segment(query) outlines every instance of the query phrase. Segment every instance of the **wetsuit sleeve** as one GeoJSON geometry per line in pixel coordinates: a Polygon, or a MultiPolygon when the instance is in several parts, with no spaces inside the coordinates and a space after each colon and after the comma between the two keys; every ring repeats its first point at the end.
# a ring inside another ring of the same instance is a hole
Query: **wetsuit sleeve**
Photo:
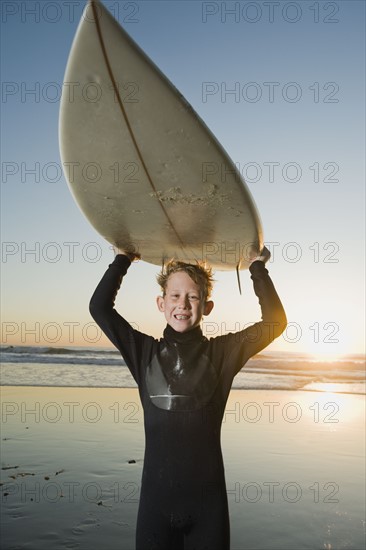
{"type": "Polygon", "coordinates": [[[127,271],[131,263],[128,257],[123,255],[117,255],[100,281],[90,301],[89,309],[92,316],[96,322],[105,334],[121,353],[136,382],[139,383],[140,375],[139,368],[142,360],[141,356],[142,350],[146,350],[146,340],[152,340],[152,338],[134,329],[114,308],[115,300],[123,278],[127,271]]]}
{"type": "Polygon", "coordinates": [[[258,353],[266,347],[286,329],[287,321],[285,311],[263,261],[254,261],[249,268],[254,287],[254,291],[259,300],[262,314],[262,320],[254,324],[242,331],[230,335],[230,342],[231,352],[230,361],[234,366],[234,376],[237,374],[250,357],[258,353]]]}

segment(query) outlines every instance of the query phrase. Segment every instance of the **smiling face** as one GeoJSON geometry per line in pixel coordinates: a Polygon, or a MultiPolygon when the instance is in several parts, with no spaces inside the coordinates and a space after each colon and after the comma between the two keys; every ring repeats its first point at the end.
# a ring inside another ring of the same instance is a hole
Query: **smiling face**
{"type": "Polygon", "coordinates": [[[190,278],[188,274],[182,271],[177,271],[169,276],[166,287],[165,295],[157,297],[157,304],[160,311],[164,313],[167,322],[172,328],[178,332],[186,332],[198,326],[201,320],[203,315],[208,315],[214,306],[212,301],[205,302],[203,298],[200,287],[190,278]]]}

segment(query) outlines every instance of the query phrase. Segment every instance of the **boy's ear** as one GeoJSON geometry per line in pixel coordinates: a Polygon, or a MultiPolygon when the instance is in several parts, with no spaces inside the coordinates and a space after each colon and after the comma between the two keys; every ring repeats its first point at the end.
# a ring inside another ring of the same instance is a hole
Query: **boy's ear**
{"type": "Polygon", "coordinates": [[[206,316],[210,314],[214,306],[214,302],[212,301],[207,301],[204,306],[203,315],[206,316]]]}
{"type": "Polygon", "coordinates": [[[164,312],[165,310],[165,304],[164,300],[162,296],[158,296],[156,299],[157,305],[160,312],[164,312]]]}

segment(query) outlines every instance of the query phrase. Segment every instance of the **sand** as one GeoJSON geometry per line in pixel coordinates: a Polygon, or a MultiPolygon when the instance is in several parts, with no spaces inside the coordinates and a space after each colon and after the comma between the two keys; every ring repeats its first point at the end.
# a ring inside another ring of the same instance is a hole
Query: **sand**
{"type": "MultiPolygon", "coordinates": [[[[136,389],[35,387],[2,387],[1,477],[2,503],[2,528],[1,549],[6,550],[24,549],[41,550],[75,549],[82,550],[133,550],[144,449],[144,438],[142,412],[136,389]]],[[[363,549],[365,545],[364,421],[365,417],[365,396],[319,392],[263,390],[232,390],[222,428],[222,440],[231,523],[231,550],[242,550],[363,549]]]]}

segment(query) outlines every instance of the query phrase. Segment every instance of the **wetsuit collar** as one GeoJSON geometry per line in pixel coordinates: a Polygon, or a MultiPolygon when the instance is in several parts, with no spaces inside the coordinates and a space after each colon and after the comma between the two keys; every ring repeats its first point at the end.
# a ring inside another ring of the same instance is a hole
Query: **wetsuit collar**
{"type": "Polygon", "coordinates": [[[200,325],[188,331],[183,333],[175,331],[168,323],[164,331],[164,339],[171,342],[184,343],[192,342],[194,340],[202,340],[203,336],[202,331],[200,325]]]}

